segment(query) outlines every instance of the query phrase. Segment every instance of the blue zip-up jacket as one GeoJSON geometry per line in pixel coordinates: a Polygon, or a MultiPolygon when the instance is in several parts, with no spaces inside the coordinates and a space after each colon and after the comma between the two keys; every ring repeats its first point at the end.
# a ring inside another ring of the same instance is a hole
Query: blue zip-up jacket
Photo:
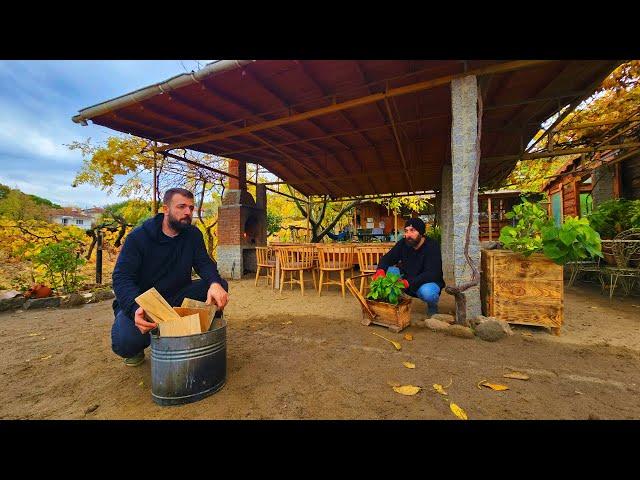
{"type": "Polygon", "coordinates": [[[127,237],[117,260],[112,276],[113,288],[116,298],[113,304],[114,311],[121,310],[132,319],[138,306],[134,298],[153,287],[166,299],[174,295],[182,288],[190,284],[192,267],[203,280],[210,284],[218,282],[225,288],[227,283],[219,276],[216,264],[207,253],[202,234],[198,228],[192,225],[174,237],[169,237],[162,232],[162,222],[165,214],[160,213],[133,230],[127,237]]]}

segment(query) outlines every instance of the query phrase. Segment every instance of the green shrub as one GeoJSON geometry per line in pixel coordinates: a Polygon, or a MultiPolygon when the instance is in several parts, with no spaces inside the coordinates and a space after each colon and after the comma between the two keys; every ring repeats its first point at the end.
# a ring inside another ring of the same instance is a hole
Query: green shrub
{"type": "Polygon", "coordinates": [[[591,227],[595,229],[603,238],[612,239],[619,233],[630,228],[640,228],[640,200],[613,199],[601,203],[588,217],[591,227]]]}
{"type": "Polygon", "coordinates": [[[546,209],[537,204],[525,201],[521,204],[514,206],[513,211],[506,214],[509,219],[515,218],[517,222],[515,226],[506,226],[501,229],[499,241],[507,248],[525,256],[540,252],[556,263],[562,265],[568,262],[582,260],[598,256],[602,258],[600,234],[591,227],[588,218],[567,217],[562,225],[558,228],[548,216],[546,209]]]}
{"type": "Polygon", "coordinates": [[[70,240],[63,240],[57,243],[51,243],[44,246],[32,259],[33,263],[44,268],[51,283],[51,287],[57,290],[61,286],[64,293],[69,293],[76,292],[84,279],[79,273],[80,268],[87,262],[80,254],[78,244],[70,240]]]}

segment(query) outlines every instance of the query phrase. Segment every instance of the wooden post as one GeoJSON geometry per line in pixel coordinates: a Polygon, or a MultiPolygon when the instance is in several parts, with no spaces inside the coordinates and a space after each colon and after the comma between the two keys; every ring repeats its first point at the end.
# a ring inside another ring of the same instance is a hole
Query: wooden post
{"type": "MultiPolygon", "coordinates": [[[[158,213],[157,196],[157,153],[154,149],[153,175],[153,211],[154,217],[158,213]]],[[[154,142],[154,147],[157,147],[157,142],[154,142]]]]}
{"type": "Polygon", "coordinates": [[[96,232],[97,237],[96,248],[96,284],[102,284],[102,267],[103,233],[99,228],[96,232]]]}
{"type": "Polygon", "coordinates": [[[489,237],[489,241],[492,241],[492,213],[491,196],[487,197],[488,203],[488,219],[489,237]]]}
{"type": "Polygon", "coordinates": [[[398,226],[397,215],[397,211],[394,210],[394,241],[397,241],[398,239],[398,226]]]}
{"type": "Polygon", "coordinates": [[[311,242],[310,228],[310,224],[311,204],[310,197],[308,197],[307,202],[307,222],[306,227],[307,239],[307,243],[311,242]]]}

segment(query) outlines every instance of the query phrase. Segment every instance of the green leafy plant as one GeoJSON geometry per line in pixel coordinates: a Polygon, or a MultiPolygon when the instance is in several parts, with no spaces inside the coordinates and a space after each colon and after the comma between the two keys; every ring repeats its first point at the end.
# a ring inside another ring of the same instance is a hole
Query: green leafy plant
{"type": "Polygon", "coordinates": [[[522,254],[527,257],[533,253],[542,251],[542,227],[549,222],[548,215],[546,209],[535,203],[524,200],[523,203],[514,206],[512,211],[505,214],[505,218],[518,220],[514,226],[506,226],[501,229],[499,240],[505,247],[511,250],[522,254]]]}
{"type": "Polygon", "coordinates": [[[513,211],[506,214],[507,218],[517,220],[516,225],[502,227],[499,240],[505,247],[526,257],[534,253],[542,253],[557,264],[563,265],[568,262],[582,260],[598,256],[602,258],[600,234],[591,228],[588,218],[567,217],[559,228],[548,217],[547,211],[539,205],[524,200],[522,204],[514,206],[513,211]]]}
{"type": "Polygon", "coordinates": [[[44,268],[53,288],[57,289],[62,285],[63,293],[70,293],[78,290],[84,278],[79,273],[80,268],[87,262],[81,255],[79,249],[79,245],[75,242],[68,240],[64,240],[56,243],[51,243],[43,247],[32,259],[34,264],[44,268]]]}
{"type": "Polygon", "coordinates": [[[441,227],[433,225],[430,225],[426,232],[426,236],[435,240],[439,243],[441,243],[441,227]]]}
{"type": "Polygon", "coordinates": [[[640,228],[640,200],[613,199],[601,203],[597,207],[588,217],[590,224],[603,238],[612,239],[619,233],[630,228],[640,228]]]}
{"type": "Polygon", "coordinates": [[[590,227],[589,222],[586,218],[571,217],[567,217],[561,227],[557,227],[554,225],[548,225],[542,228],[543,251],[546,256],[556,263],[562,265],[568,262],[583,260],[597,256],[602,258],[600,234],[590,227]]]}
{"type": "Polygon", "coordinates": [[[386,275],[378,274],[374,275],[367,298],[373,300],[397,305],[402,296],[404,288],[408,287],[408,282],[400,277],[402,276],[394,273],[386,273],[386,275]]]}

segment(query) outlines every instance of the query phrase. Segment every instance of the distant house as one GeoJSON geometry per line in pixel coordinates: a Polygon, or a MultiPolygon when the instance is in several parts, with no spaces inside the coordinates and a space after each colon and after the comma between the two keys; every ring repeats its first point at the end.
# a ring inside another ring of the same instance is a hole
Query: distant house
{"type": "Polygon", "coordinates": [[[95,224],[99,218],[104,212],[104,208],[98,207],[93,207],[91,208],[82,210],[82,212],[86,215],[91,216],[93,219],[92,223],[95,224]]]}
{"type": "Polygon", "coordinates": [[[51,211],[50,218],[50,222],[68,226],[75,226],[84,230],[89,230],[91,227],[94,220],[94,217],[85,213],[81,210],[73,207],[67,207],[51,211]]]}
{"type": "Polygon", "coordinates": [[[601,203],[609,199],[625,198],[631,200],[640,198],[640,155],[637,151],[628,153],[618,150],[611,150],[604,152],[599,152],[589,164],[584,164],[583,158],[579,156],[565,163],[543,186],[543,190],[548,193],[550,202],[549,209],[549,214],[553,216],[557,225],[561,224],[567,216],[586,216],[601,203]]]}

